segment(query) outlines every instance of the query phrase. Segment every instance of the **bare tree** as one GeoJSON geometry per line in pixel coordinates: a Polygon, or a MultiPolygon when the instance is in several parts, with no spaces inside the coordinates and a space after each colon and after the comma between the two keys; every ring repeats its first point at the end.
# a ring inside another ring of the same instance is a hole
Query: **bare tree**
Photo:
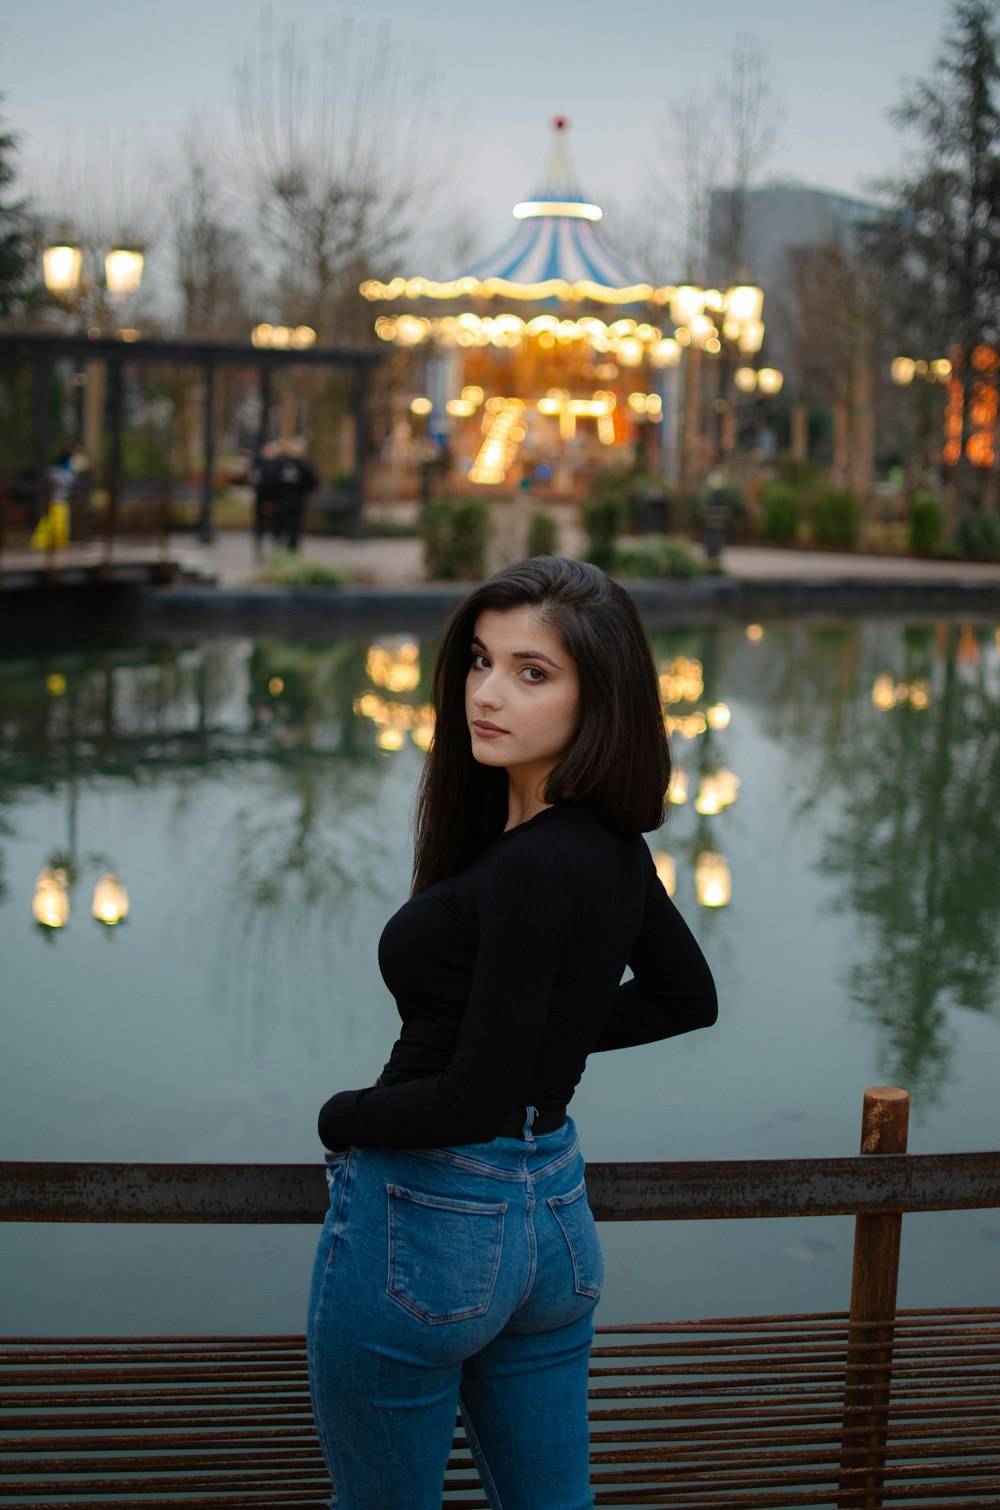
{"type": "Polygon", "coordinates": [[[666,282],[683,278],[698,280],[706,275],[709,203],[720,150],[718,115],[709,93],[692,93],[671,104],[666,116],[658,122],[655,149],[647,163],[645,205],[637,218],[632,239],[637,258],[655,281],[666,282]]]}
{"type": "Polygon", "coordinates": [[[716,91],[720,101],[720,128],[719,177],[726,186],[723,215],[713,237],[715,254],[721,259],[724,276],[735,280],[748,259],[747,230],[747,199],[749,190],[760,181],[775,152],[784,113],[769,56],[757,40],[745,35],[738,37],[716,91]]]}
{"type": "Polygon", "coordinates": [[[690,92],[673,103],[659,125],[657,147],[650,164],[648,198],[656,218],[654,234],[647,238],[661,276],[697,279],[708,276],[710,217],[712,208],[712,262],[722,263],[720,276],[735,278],[747,257],[747,192],[761,179],[774,154],[784,113],[769,56],[755,39],[741,35],[713,87],[703,92],[690,92]]]}
{"type": "Polygon", "coordinates": [[[873,476],[877,395],[876,373],[883,369],[884,311],[887,294],[885,274],[856,250],[831,243],[796,248],[789,253],[789,328],[794,334],[796,388],[801,402],[830,406],[833,418],[832,480],[835,486],[852,488],[862,500],[867,500],[873,476]]]}
{"type": "Polygon", "coordinates": [[[251,269],[247,234],[237,223],[237,207],[229,202],[223,183],[221,160],[204,125],[192,120],[185,131],[182,143],[182,177],[169,197],[177,287],[180,303],[180,329],[185,336],[245,338],[252,322],[248,310],[251,269]]]}
{"type": "Polygon", "coordinates": [[[345,312],[343,294],[355,295],[357,278],[404,245],[413,218],[433,182],[438,123],[430,110],[431,73],[397,51],[385,29],[365,34],[346,22],[308,46],[294,28],[287,28],[276,43],[267,12],[259,46],[236,69],[236,104],[247,173],[256,199],[263,243],[272,260],[277,314],[287,321],[308,323],[328,338],[345,312]]]}

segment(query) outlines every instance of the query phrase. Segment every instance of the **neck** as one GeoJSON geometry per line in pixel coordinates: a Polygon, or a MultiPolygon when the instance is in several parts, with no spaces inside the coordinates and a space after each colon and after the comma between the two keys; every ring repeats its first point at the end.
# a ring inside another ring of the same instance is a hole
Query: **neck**
{"type": "Polygon", "coordinates": [[[549,768],[540,773],[536,769],[529,772],[508,772],[508,815],[505,832],[529,820],[552,805],[544,799],[543,794],[549,768]]]}

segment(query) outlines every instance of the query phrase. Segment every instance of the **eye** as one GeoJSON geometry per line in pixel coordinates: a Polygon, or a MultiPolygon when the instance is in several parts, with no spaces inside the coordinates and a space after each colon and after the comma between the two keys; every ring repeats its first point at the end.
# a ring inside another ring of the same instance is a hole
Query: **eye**
{"type": "Polygon", "coordinates": [[[472,651],[471,663],[472,669],[481,670],[488,668],[488,660],[483,652],[472,651]]]}
{"type": "Polygon", "coordinates": [[[526,666],[522,668],[520,675],[528,682],[535,684],[546,681],[546,673],[536,666],[526,666]]]}

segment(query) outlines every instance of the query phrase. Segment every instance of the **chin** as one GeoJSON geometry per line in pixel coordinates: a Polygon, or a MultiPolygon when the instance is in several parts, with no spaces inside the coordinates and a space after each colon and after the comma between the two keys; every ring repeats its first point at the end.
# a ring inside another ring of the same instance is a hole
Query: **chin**
{"type": "Polygon", "coordinates": [[[473,758],[477,763],[493,767],[504,767],[506,763],[499,751],[491,748],[489,742],[472,740],[471,753],[473,758]]]}

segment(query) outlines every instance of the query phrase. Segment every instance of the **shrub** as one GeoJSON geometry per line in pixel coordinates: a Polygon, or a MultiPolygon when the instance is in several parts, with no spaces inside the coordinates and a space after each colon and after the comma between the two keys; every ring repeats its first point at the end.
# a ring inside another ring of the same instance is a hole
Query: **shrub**
{"type": "Polygon", "coordinates": [[[804,493],[808,494],[818,490],[823,480],[823,468],[813,461],[794,457],[788,453],[779,458],[778,469],[778,477],[780,481],[796,490],[800,495],[804,493]]]}
{"type": "Polygon", "coordinates": [[[467,498],[458,500],[432,499],[421,510],[419,532],[424,548],[424,562],[427,578],[434,580],[479,581],[485,576],[486,551],[490,530],[489,506],[481,499],[467,498]]]}
{"type": "Polygon", "coordinates": [[[274,555],[266,568],[258,574],[258,580],[265,583],[290,587],[344,586],[349,580],[349,574],[346,569],[310,559],[293,552],[274,555]]]}
{"type": "Polygon", "coordinates": [[[415,538],[418,534],[418,525],[413,521],[387,517],[379,518],[366,518],[365,527],[366,533],[369,538],[385,538],[394,539],[415,538]]]}
{"type": "Polygon", "coordinates": [[[633,578],[659,578],[688,579],[702,575],[704,568],[698,556],[685,542],[664,537],[658,539],[654,537],[647,540],[644,544],[615,552],[614,569],[616,574],[633,578]]]}
{"type": "Polygon", "coordinates": [[[786,483],[776,479],[766,483],[761,492],[762,515],[761,532],[764,539],[772,543],[786,544],[794,540],[798,529],[800,513],[798,497],[793,487],[786,483]]]}
{"type": "Polygon", "coordinates": [[[621,527],[622,505],[613,495],[605,494],[591,499],[584,503],[582,511],[584,525],[588,535],[587,548],[587,560],[606,571],[610,570],[615,562],[615,545],[621,527]]]}
{"type": "Polygon", "coordinates": [[[930,492],[917,490],[909,502],[909,547],[913,554],[920,556],[934,556],[940,548],[943,536],[944,516],[941,502],[930,492]]]}
{"type": "Polygon", "coordinates": [[[812,503],[812,520],[813,540],[820,545],[836,548],[851,548],[856,544],[860,523],[860,505],[855,495],[846,490],[826,490],[817,494],[812,503]]]}
{"type": "Polygon", "coordinates": [[[984,560],[1000,560],[1000,514],[984,512],[970,515],[963,520],[957,532],[957,544],[961,556],[984,560]]]}
{"type": "Polygon", "coordinates": [[[545,511],[537,510],[532,513],[529,523],[526,545],[526,557],[553,556],[558,554],[558,525],[554,516],[545,511]]]}

